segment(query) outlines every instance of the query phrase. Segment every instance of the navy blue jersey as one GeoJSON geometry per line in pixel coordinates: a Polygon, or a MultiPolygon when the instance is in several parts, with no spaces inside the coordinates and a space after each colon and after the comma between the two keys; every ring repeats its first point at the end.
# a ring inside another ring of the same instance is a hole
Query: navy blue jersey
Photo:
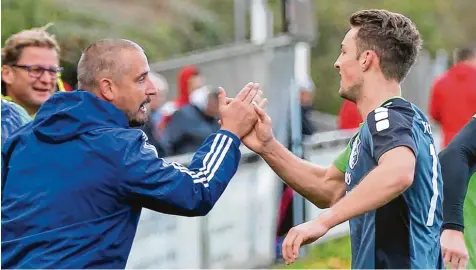
{"type": "Polygon", "coordinates": [[[387,204],[375,210],[350,220],[350,224],[352,248],[352,268],[389,268],[398,269],[421,268],[444,268],[440,245],[440,235],[443,217],[442,206],[442,180],[440,170],[440,166],[435,148],[430,126],[426,117],[416,106],[401,98],[393,98],[369,114],[359,133],[355,135],[349,143],[350,149],[345,171],[345,180],[348,192],[358,185],[367,174],[378,165],[379,158],[386,152],[394,148],[402,146],[407,147],[412,150],[416,157],[416,164],[413,184],[402,194],[387,204]]]}

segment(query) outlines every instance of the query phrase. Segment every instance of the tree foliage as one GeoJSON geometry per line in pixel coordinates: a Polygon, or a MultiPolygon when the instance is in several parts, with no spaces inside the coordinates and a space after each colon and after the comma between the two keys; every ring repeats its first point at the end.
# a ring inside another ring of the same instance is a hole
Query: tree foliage
{"type": "MultiPolygon", "coordinates": [[[[157,61],[192,51],[204,49],[223,44],[233,42],[234,17],[234,0],[44,0],[2,0],[2,38],[3,42],[12,34],[24,29],[42,26],[50,22],[55,23],[49,31],[56,35],[62,49],[62,63],[69,69],[76,64],[82,50],[93,40],[110,37],[131,39],[137,42],[145,49],[150,61],[157,61]]],[[[383,8],[404,14],[415,21],[423,37],[425,49],[433,53],[439,49],[452,50],[457,47],[476,41],[476,21],[473,14],[476,9],[476,1],[472,0],[341,0],[337,1],[325,0],[313,0],[319,33],[317,43],[312,49],[311,74],[317,85],[316,105],[321,111],[336,112],[342,100],[337,97],[338,77],[333,64],[339,53],[339,45],[348,28],[348,17],[357,10],[365,8],[383,8]]],[[[281,30],[281,0],[267,0],[273,13],[275,34],[281,30]]]]}
{"type": "Polygon", "coordinates": [[[442,0],[421,0],[417,1],[411,0],[355,0],[351,1],[315,1],[315,12],[317,17],[319,36],[316,46],[312,48],[311,72],[317,86],[316,105],[319,110],[336,113],[342,101],[338,96],[337,92],[339,88],[339,76],[332,66],[340,52],[340,44],[349,26],[348,19],[353,12],[363,9],[381,8],[404,14],[416,23],[424,42],[424,49],[432,54],[441,49],[451,52],[453,49],[476,41],[476,20],[470,15],[470,10],[476,10],[476,1],[470,0],[456,0],[452,1],[442,0]]]}

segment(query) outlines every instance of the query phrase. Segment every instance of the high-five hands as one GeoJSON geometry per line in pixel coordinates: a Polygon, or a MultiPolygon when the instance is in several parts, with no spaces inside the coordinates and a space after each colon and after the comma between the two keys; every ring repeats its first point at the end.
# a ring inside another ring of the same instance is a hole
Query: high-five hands
{"type": "Polygon", "coordinates": [[[255,111],[256,104],[252,102],[259,90],[259,84],[255,83],[248,83],[237,95],[233,100],[227,100],[226,93],[224,89],[220,87],[219,90],[219,111],[221,122],[221,128],[229,131],[233,133],[241,139],[250,132],[257,121],[258,117],[255,111]]]}
{"type": "MultiPolygon", "coordinates": [[[[252,128],[249,133],[242,138],[242,142],[250,149],[259,154],[263,153],[268,145],[274,140],[274,135],[273,135],[271,118],[267,114],[264,110],[268,101],[265,97],[264,99],[262,90],[259,90],[259,84],[254,84],[257,90],[257,94],[253,97],[252,104],[255,112],[257,116],[257,120],[252,128]]],[[[236,99],[226,97],[225,100],[226,104],[230,104],[232,102],[236,99]]],[[[224,121],[219,120],[219,124],[223,127],[224,121]]]]}

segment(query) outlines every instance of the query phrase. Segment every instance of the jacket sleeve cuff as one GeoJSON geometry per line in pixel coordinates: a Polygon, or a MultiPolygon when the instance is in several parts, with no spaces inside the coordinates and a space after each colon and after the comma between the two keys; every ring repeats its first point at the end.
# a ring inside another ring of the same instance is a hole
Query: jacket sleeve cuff
{"type": "Polygon", "coordinates": [[[226,130],[221,129],[217,131],[217,134],[222,134],[227,136],[231,138],[232,140],[234,145],[238,148],[239,148],[241,144],[241,140],[236,135],[231,132],[226,130]]]}

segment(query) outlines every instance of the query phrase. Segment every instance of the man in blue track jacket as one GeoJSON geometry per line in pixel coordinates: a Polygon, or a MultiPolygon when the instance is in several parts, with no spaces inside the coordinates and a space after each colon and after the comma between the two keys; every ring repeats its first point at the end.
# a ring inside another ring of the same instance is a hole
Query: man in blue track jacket
{"type": "Polygon", "coordinates": [[[145,54],[137,44],[126,40],[101,40],[88,47],[84,52],[78,65],[78,82],[81,90],[55,94],[40,108],[35,119],[7,140],[2,149],[2,186],[1,255],[2,268],[124,268],[134,239],[142,207],[164,213],[186,216],[202,216],[209,212],[222,194],[236,171],[240,160],[239,140],[249,133],[258,119],[255,111],[259,85],[250,83],[230,102],[222,88],[220,92],[220,113],[222,126],[218,132],[208,137],[194,156],[189,168],[175,163],[168,163],[158,156],[155,148],[147,142],[147,138],[141,130],[130,127],[142,124],[147,120],[146,105],[156,91],[148,75],[149,67],[145,54]]]}

